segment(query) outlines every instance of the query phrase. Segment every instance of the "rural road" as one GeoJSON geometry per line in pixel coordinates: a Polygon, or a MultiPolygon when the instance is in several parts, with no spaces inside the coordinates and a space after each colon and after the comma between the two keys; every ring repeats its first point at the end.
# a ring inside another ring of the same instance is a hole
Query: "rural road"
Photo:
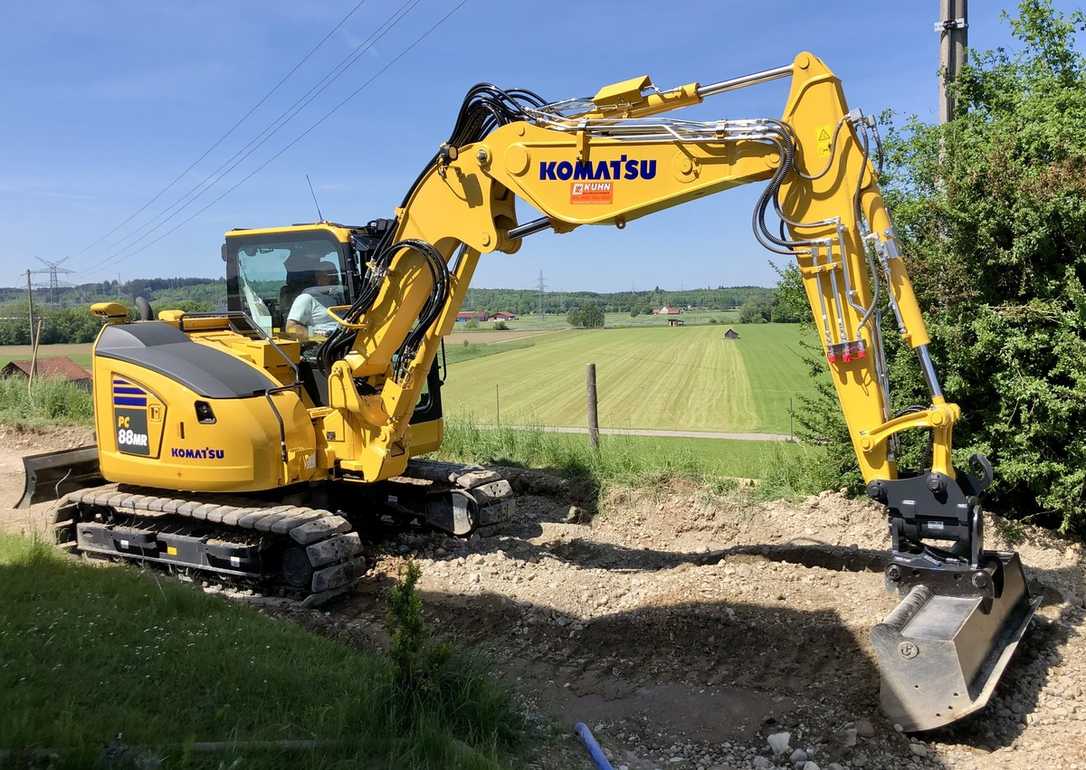
{"type": "MultiPolygon", "coordinates": [[[[688,438],[722,440],[789,442],[794,440],[791,436],[784,434],[767,433],[686,431],[680,430],[645,429],[599,428],[600,435],[634,436],[666,438],[688,438]]],[[[539,427],[515,425],[496,426],[492,425],[483,425],[478,427],[487,429],[504,428],[515,430],[540,430],[544,432],[570,434],[588,434],[587,427],[568,426],[551,426],[539,427]]]]}

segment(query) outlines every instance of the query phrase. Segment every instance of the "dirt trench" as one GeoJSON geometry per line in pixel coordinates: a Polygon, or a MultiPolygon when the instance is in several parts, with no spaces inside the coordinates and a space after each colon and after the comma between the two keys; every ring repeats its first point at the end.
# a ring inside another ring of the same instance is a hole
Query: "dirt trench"
{"type": "MultiPolygon", "coordinates": [[[[493,660],[496,672],[518,692],[531,716],[561,729],[535,756],[533,767],[559,769],[592,767],[568,730],[576,720],[588,722],[618,768],[694,770],[765,767],[875,768],[1086,768],[1086,553],[1082,547],[1030,527],[1018,549],[1043,605],[988,709],[948,728],[911,737],[897,733],[878,711],[878,676],[867,634],[897,601],[884,592],[881,569],[888,544],[884,517],[874,506],[829,492],[797,503],[756,503],[747,492],[720,497],[689,483],[673,482],[642,489],[569,484],[543,473],[519,472],[516,485],[521,493],[517,517],[494,536],[458,540],[428,534],[372,535],[373,571],[356,595],[318,612],[267,602],[266,609],[354,645],[383,644],[383,590],[409,558],[420,564],[426,612],[438,634],[475,647],[493,660]],[[775,757],[767,746],[767,735],[789,732],[791,751],[775,757]]],[[[20,454],[79,443],[79,437],[65,433],[30,438],[0,435],[0,504],[17,497],[20,454]]],[[[3,514],[2,529],[28,531],[43,517],[39,510],[3,514]]],[[[989,547],[1006,547],[995,521],[989,523],[989,547]]]]}

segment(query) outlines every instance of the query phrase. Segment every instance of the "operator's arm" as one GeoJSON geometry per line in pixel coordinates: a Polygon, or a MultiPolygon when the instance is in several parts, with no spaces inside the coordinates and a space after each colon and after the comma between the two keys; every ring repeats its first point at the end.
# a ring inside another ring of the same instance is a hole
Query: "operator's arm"
{"type": "Polygon", "coordinates": [[[302,293],[297,296],[293,302],[287,317],[285,329],[286,334],[301,342],[308,340],[309,336],[309,330],[308,323],[312,316],[314,300],[310,294],[302,293]]]}

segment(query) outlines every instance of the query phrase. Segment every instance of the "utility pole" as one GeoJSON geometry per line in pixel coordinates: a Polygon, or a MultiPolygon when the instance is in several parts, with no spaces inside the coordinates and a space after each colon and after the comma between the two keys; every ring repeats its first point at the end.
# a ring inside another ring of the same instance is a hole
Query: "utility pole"
{"type": "Polygon", "coordinates": [[[940,36],[939,101],[939,123],[946,123],[954,119],[956,106],[950,91],[951,85],[965,67],[968,25],[968,0],[940,0],[940,21],[935,24],[935,30],[940,36]]]}

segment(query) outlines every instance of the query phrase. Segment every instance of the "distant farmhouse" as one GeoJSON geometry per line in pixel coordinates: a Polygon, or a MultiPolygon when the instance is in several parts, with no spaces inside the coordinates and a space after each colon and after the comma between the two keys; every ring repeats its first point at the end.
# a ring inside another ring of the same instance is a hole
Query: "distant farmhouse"
{"type": "MultiPolygon", "coordinates": [[[[36,377],[41,377],[57,379],[64,379],[74,383],[87,390],[91,389],[91,373],[66,357],[50,357],[39,359],[36,364],[36,377]]],[[[31,373],[31,361],[11,361],[0,370],[0,378],[14,377],[28,379],[31,373]]]]}
{"type": "Polygon", "coordinates": [[[653,315],[678,315],[683,312],[681,308],[666,305],[660,308],[651,310],[653,315]]]}
{"type": "Polygon", "coordinates": [[[475,321],[480,322],[488,321],[490,317],[486,311],[461,311],[457,313],[456,321],[459,322],[475,321]]]}
{"type": "Polygon", "coordinates": [[[511,320],[516,320],[517,316],[516,314],[511,312],[505,311],[499,311],[492,314],[491,318],[495,320],[502,320],[506,321],[511,320]]]}

